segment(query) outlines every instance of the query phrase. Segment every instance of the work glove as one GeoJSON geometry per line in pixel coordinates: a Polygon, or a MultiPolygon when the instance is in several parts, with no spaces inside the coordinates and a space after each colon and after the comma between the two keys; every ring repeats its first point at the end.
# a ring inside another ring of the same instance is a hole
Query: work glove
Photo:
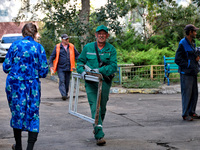
{"type": "Polygon", "coordinates": [[[85,80],[85,75],[87,74],[84,70],[81,74],[81,78],[85,80]]]}
{"type": "Polygon", "coordinates": [[[85,71],[91,71],[92,70],[89,66],[85,65],[84,64],[85,71]]]}
{"type": "Polygon", "coordinates": [[[99,69],[93,69],[90,71],[97,73],[99,73],[99,69]]]}

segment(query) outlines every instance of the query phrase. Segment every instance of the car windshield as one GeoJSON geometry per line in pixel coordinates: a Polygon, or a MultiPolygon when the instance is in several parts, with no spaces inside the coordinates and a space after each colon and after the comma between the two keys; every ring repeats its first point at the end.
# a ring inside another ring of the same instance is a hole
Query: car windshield
{"type": "Polygon", "coordinates": [[[23,39],[23,36],[14,36],[10,37],[3,37],[2,39],[2,43],[13,43],[14,41],[23,39]]]}

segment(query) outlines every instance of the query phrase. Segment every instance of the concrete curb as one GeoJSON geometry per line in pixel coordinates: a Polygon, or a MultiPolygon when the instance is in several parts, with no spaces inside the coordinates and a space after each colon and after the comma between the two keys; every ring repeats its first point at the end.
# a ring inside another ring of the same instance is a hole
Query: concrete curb
{"type": "MultiPolygon", "coordinates": [[[[177,85],[173,85],[167,86],[169,85],[163,85],[159,88],[145,89],[134,89],[132,88],[130,89],[118,87],[111,87],[110,92],[110,93],[117,94],[134,94],[138,93],[145,94],[174,94],[181,93],[180,85],[179,84],[177,85]]],[[[59,79],[57,75],[52,76],[48,74],[46,78],[58,83],[59,83],[59,79]]],[[[79,87],[81,91],[85,91],[85,88],[84,84],[81,83],[79,87]]]]}
{"type": "Polygon", "coordinates": [[[123,88],[111,87],[110,92],[111,93],[126,94],[133,94],[137,93],[148,94],[158,94],[159,93],[159,89],[131,89],[133,88],[129,89],[123,88]]]}

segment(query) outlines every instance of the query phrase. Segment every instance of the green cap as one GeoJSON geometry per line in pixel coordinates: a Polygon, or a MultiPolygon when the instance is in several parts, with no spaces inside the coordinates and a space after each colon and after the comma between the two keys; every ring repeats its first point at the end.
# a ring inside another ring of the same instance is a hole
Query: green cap
{"type": "Polygon", "coordinates": [[[108,28],[106,26],[102,25],[101,25],[97,27],[96,32],[101,31],[99,30],[103,30],[108,33],[108,28]]]}

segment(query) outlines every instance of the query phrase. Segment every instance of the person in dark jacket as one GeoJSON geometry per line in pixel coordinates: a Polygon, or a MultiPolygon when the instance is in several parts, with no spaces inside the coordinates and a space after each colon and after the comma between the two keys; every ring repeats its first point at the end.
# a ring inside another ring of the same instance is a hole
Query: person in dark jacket
{"type": "Polygon", "coordinates": [[[64,34],[60,37],[62,38],[62,42],[56,45],[49,59],[50,68],[51,70],[51,75],[54,75],[56,71],[57,71],[59,79],[59,89],[62,96],[62,99],[65,100],[68,98],[69,85],[71,73],[75,67],[75,59],[77,60],[79,56],[79,52],[76,50],[75,46],[71,43],[69,43],[69,38],[67,34],[64,34]]]}
{"type": "Polygon", "coordinates": [[[199,71],[199,66],[198,62],[200,58],[197,54],[196,51],[196,47],[194,39],[196,36],[198,28],[191,24],[189,24],[184,28],[186,35],[186,37],[181,40],[179,44],[179,46],[176,52],[175,59],[175,63],[179,66],[180,80],[181,87],[182,103],[182,116],[183,120],[191,121],[194,119],[199,119],[200,117],[196,113],[196,108],[198,97],[198,92],[197,75],[199,71]]]}

